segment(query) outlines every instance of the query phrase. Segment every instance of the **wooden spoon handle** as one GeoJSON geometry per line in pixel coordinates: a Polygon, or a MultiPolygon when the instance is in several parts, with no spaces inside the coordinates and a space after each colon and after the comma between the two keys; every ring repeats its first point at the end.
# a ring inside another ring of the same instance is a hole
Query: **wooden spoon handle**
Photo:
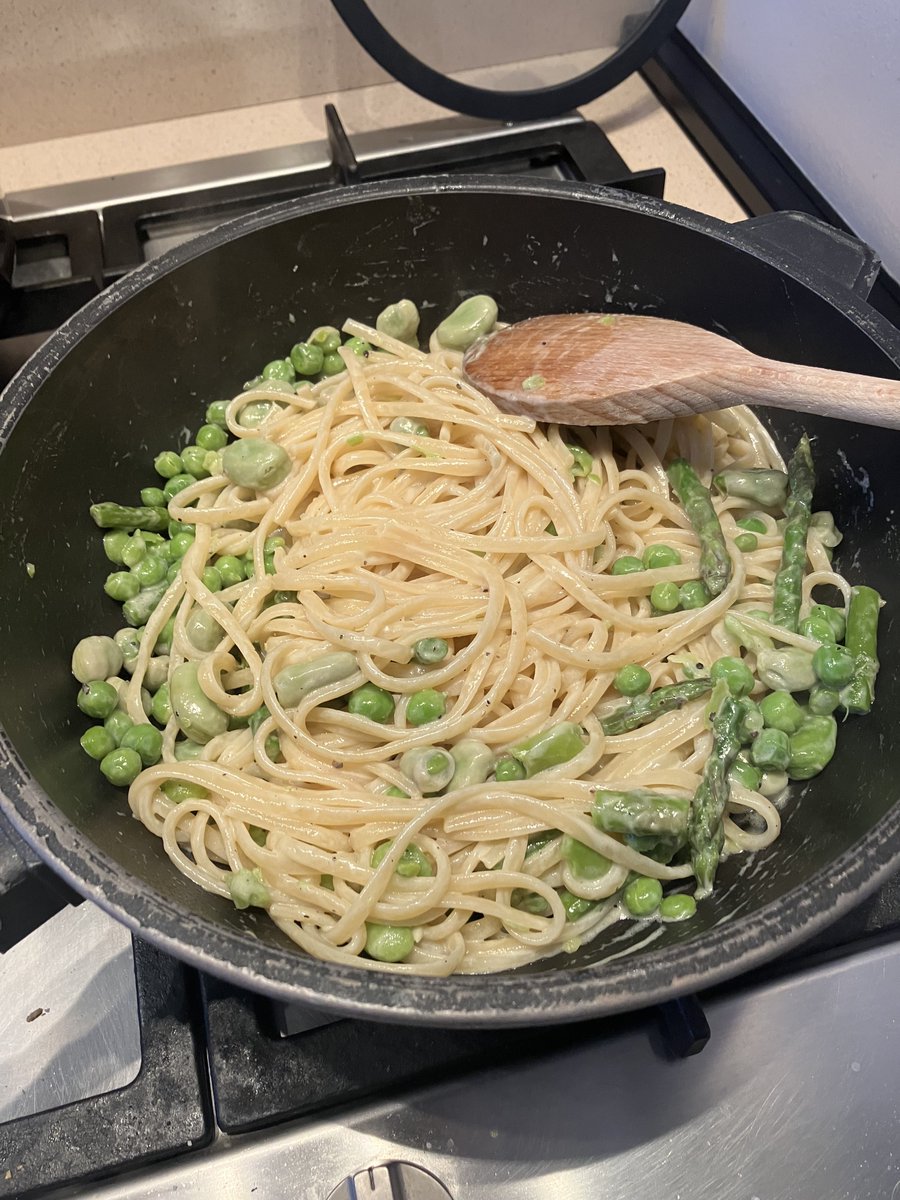
{"type": "Polygon", "coordinates": [[[747,369],[745,385],[749,384],[747,402],[788,409],[890,428],[900,428],[900,380],[891,380],[765,359],[747,369]]]}

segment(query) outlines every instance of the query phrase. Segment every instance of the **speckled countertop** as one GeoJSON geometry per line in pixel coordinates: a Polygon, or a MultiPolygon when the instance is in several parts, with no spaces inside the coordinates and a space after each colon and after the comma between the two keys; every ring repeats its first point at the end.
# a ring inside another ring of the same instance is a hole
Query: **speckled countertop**
{"type": "MultiPolygon", "coordinates": [[[[393,82],[224,111],[85,134],[0,149],[0,188],[5,194],[87,179],[115,176],[134,171],[317,140],[324,137],[323,104],[335,102],[349,134],[414,123],[447,115],[446,111],[393,82]]],[[[729,221],[740,220],[746,213],[686,135],[640,77],[633,75],[611,92],[580,109],[586,117],[599,123],[632,171],[661,166],[667,171],[666,199],[729,221]]],[[[592,64],[597,52],[581,51],[529,64],[558,72],[562,65],[576,75],[592,64]]],[[[477,83],[484,72],[471,71],[463,76],[477,83]]]]}

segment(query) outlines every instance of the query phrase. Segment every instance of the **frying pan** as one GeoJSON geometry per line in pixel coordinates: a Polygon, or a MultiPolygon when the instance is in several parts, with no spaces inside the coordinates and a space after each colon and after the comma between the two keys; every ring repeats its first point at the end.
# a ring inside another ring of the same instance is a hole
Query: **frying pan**
{"type": "MultiPolygon", "coordinates": [[[[780,840],[766,852],[724,862],[715,894],[689,923],[662,927],[622,923],[574,953],[501,976],[410,979],[306,959],[261,913],[236,911],[229,902],[195,888],[172,867],[155,838],[130,817],[124,793],[108,786],[77,744],[84,722],[75,709],[69,655],[79,637],[119,626],[118,609],[101,592],[107,564],[86,510],[91,500],[132,497],[147,482],[151,456],[199,425],[207,402],[226,396],[313,325],[374,316],[387,303],[405,295],[417,300],[428,327],[471,292],[491,291],[508,321],[547,311],[611,308],[662,315],[718,329],[760,354],[875,375],[900,375],[900,334],[863,301],[874,262],[859,245],[802,220],[758,221],[732,226],[662,203],[586,184],[456,176],[364,185],[284,203],[238,219],[130,274],[85,307],[48,341],[9,386],[0,407],[0,663],[0,786],[3,807],[16,828],[71,885],[162,949],[246,988],[354,1015],[383,1020],[478,1025],[562,1022],[641,1006],[715,983],[771,958],[845,912],[900,866],[900,813],[893,721],[897,710],[899,627],[894,624],[898,434],[861,425],[806,419],[821,475],[815,505],[833,510],[846,538],[837,557],[842,571],[886,594],[878,701],[872,716],[846,722],[835,759],[822,776],[792,788],[780,840]]],[[[766,416],[782,445],[792,444],[801,426],[791,414],[766,416]]]]}

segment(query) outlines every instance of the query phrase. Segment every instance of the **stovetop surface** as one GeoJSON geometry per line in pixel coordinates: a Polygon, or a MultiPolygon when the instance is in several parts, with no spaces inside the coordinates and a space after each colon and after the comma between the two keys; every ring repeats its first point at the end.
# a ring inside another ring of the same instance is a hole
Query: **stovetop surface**
{"type": "MultiPolygon", "coordinates": [[[[332,1019],[319,1011],[284,1008],[192,971],[137,940],[90,904],[67,907],[48,890],[47,870],[0,825],[0,1196],[87,1194],[100,1197],[392,1197],[619,1197],[674,1200],[872,1200],[900,1196],[898,1120],[900,1050],[895,1017],[900,971],[900,878],[795,953],[729,987],[658,1010],[538,1032],[414,1029],[332,1019]],[[411,1165],[368,1172],[370,1165],[394,1161],[411,1165]]],[[[451,169],[528,172],[609,182],[661,195],[663,172],[630,173],[598,128],[576,116],[514,129],[451,121],[349,143],[332,113],[327,144],[225,164],[79,188],[65,195],[11,198],[20,252],[11,309],[0,325],[0,382],[4,382],[53,327],[120,273],[226,217],[264,202],[358,179],[451,169]]]]}

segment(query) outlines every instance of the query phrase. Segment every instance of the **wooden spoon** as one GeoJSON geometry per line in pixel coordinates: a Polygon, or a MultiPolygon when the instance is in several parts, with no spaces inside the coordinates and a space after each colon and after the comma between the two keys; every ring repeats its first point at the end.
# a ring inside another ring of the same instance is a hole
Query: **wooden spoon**
{"type": "Polygon", "coordinates": [[[541,421],[577,425],[613,425],[639,423],[744,404],[772,406],[900,429],[900,382],[771,360],[754,354],[722,336],[682,322],[641,315],[584,313],[550,315],[533,318],[504,328],[473,344],[464,356],[464,372],[469,381],[506,412],[531,416],[541,421]]]}

